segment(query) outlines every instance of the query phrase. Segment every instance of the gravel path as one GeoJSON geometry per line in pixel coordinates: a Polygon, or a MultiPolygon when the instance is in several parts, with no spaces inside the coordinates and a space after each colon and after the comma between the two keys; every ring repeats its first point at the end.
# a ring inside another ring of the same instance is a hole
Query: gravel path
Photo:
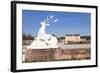
{"type": "Polygon", "coordinates": [[[58,45],[60,48],[67,49],[67,48],[71,49],[74,48],[72,49],[76,48],[74,49],[79,48],[83,48],[87,49],[91,48],[91,45],[89,44],[65,44],[59,43],[58,45]]]}
{"type": "MultiPolygon", "coordinates": [[[[59,48],[68,49],[68,48],[70,49],[74,49],[81,48],[79,49],[83,48],[87,49],[91,48],[91,45],[89,44],[67,44],[59,43],[58,46],[59,48]]],[[[24,44],[23,49],[27,47],[27,45],[25,45],[24,44]]]]}

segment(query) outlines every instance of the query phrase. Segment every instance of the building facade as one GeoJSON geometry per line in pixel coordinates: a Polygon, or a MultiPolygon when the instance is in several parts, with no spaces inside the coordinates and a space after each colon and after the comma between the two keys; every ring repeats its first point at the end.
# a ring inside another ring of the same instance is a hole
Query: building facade
{"type": "Polygon", "coordinates": [[[69,34],[65,36],[65,43],[72,42],[80,42],[81,41],[80,34],[69,34]]]}

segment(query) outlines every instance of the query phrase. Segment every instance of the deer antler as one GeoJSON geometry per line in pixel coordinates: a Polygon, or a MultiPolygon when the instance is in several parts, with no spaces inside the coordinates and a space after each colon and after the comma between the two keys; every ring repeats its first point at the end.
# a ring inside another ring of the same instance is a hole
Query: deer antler
{"type": "Polygon", "coordinates": [[[52,22],[53,23],[57,22],[59,20],[53,16],[55,15],[49,15],[51,16],[47,16],[46,20],[45,18],[43,22],[48,23],[52,22]]]}

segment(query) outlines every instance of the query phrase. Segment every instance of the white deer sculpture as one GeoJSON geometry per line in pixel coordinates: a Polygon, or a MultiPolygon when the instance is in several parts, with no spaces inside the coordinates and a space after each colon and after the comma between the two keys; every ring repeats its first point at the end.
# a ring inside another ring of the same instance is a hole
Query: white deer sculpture
{"type": "Polygon", "coordinates": [[[56,37],[49,34],[46,34],[45,30],[47,25],[48,26],[51,24],[49,23],[54,23],[58,21],[58,19],[56,19],[53,15],[52,17],[51,15],[47,17],[44,21],[40,22],[41,26],[39,30],[38,35],[32,43],[32,44],[27,47],[27,48],[32,49],[37,49],[37,48],[41,49],[44,48],[42,49],[47,48],[58,48],[58,44],[57,46],[58,42],[58,41],[56,37]]]}

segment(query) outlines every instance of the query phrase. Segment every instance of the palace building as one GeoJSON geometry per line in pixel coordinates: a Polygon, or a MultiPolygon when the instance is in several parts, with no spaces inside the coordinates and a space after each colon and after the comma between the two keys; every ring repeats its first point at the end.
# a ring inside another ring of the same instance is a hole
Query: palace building
{"type": "Polygon", "coordinates": [[[81,41],[80,34],[69,34],[65,36],[65,43],[72,42],[80,42],[81,41]]]}

